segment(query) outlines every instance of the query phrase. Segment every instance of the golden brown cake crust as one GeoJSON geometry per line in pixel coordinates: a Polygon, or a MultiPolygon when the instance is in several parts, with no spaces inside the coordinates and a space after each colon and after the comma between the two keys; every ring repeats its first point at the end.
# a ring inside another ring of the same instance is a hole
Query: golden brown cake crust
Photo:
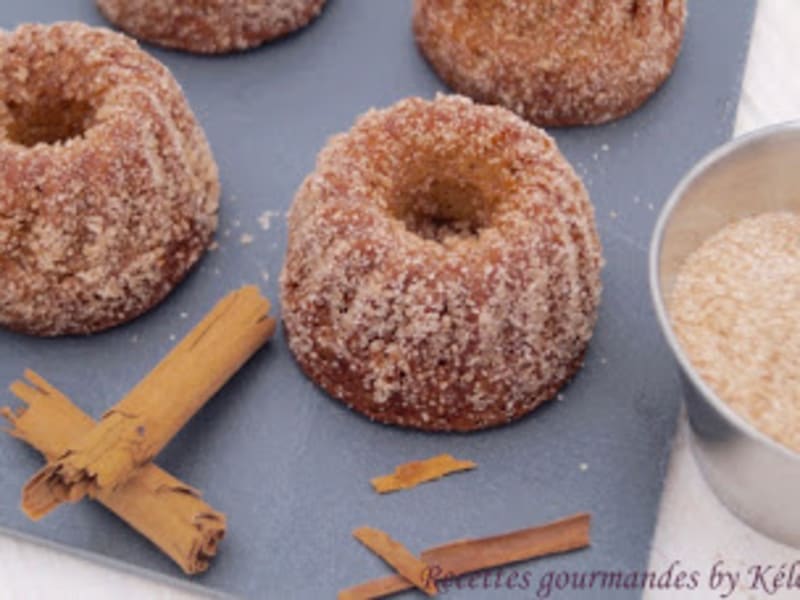
{"type": "Polygon", "coordinates": [[[442,79],[454,90],[482,102],[503,105],[540,126],[563,126],[604,123],[632,112],[657,90],[670,74],[682,43],[686,13],[686,0],[605,0],[601,2],[582,0],[414,0],[413,25],[419,47],[442,79]]]}
{"type": "Polygon", "coordinates": [[[97,0],[98,7],[107,19],[128,33],[141,40],[172,48],[198,53],[223,53],[248,49],[285,35],[305,26],[318,16],[326,0],[97,0]]]}
{"type": "Polygon", "coordinates": [[[74,23],[61,23],[50,26],[24,25],[12,33],[0,32],[0,326],[38,335],[82,334],[103,330],[136,317],[164,298],[205,251],[216,227],[219,195],[218,170],[204,135],[174,78],[165,67],[139,49],[136,43],[123,35],[74,23]]]}
{"type": "Polygon", "coordinates": [[[388,109],[365,113],[348,133],[334,137],[319,156],[315,171],[303,183],[290,210],[288,251],[281,280],[284,321],[291,348],[303,370],[327,392],[376,421],[426,429],[467,431],[505,423],[524,415],[553,396],[578,368],[595,323],[600,296],[602,255],[592,208],[583,185],[548,135],[503,108],[477,105],[462,96],[440,96],[436,100],[406,99],[388,109]]]}

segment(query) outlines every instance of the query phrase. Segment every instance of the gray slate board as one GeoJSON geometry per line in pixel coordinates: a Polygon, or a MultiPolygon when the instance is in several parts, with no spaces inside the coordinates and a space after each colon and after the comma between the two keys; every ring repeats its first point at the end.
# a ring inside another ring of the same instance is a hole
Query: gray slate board
{"type": "MultiPolygon", "coordinates": [[[[189,425],[158,459],[161,465],[197,488],[230,518],[229,534],[211,571],[193,581],[202,586],[252,598],[330,598],[340,588],[387,572],[385,566],[349,538],[353,527],[367,523],[387,530],[415,551],[458,537],[486,535],[538,523],[582,510],[594,513],[593,549],[520,566],[531,573],[532,589],[450,592],[451,597],[531,598],[541,577],[551,570],[645,570],[680,398],[676,373],[652,315],[647,285],[645,251],[659,206],[682,174],[705,152],[730,137],[755,4],[747,0],[705,0],[693,3],[683,55],[671,80],[640,112],[609,126],[554,132],[561,147],[585,179],[595,203],[607,260],[602,313],[584,370],[564,392],[564,402],[554,402],[511,427],[472,435],[428,435],[375,425],[330,400],[298,372],[281,333],[189,425]],[[405,493],[378,498],[367,485],[370,477],[390,471],[397,463],[444,452],[478,461],[479,470],[405,493]]],[[[90,338],[38,340],[0,331],[0,383],[4,387],[29,367],[38,370],[96,417],[125,394],[209,308],[231,288],[257,281],[276,302],[286,234],[284,214],[301,180],[313,167],[316,154],[331,134],[348,129],[357,113],[412,95],[430,96],[444,88],[417,53],[410,32],[409,0],[332,0],[320,19],[304,32],[250,53],[216,59],[151,50],[174,71],[208,133],[222,171],[224,195],[219,239],[221,246],[156,310],[125,327],[90,338]],[[265,232],[257,218],[269,209],[279,213],[265,232]],[[242,233],[254,236],[253,244],[241,244],[242,233]]],[[[0,527],[97,554],[157,573],[180,577],[174,566],[113,516],[91,502],[63,508],[36,525],[27,521],[18,509],[20,487],[41,464],[38,455],[5,436],[0,436],[0,527]]],[[[24,21],[80,20],[103,24],[89,0],[6,0],[0,7],[0,27],[11,28],[24,21]]],[[[641,590],[560,591],[555,597],[639,597],[641,590]]]]}

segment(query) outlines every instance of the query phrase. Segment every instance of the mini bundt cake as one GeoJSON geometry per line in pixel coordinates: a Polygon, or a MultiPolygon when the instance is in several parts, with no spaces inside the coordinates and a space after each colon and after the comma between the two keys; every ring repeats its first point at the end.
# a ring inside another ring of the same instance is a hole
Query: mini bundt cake
{"type": "Polygon", "coordinates": [[[97,0],[98,7],[106,18],[120,28],[138,39],[171,48],[197,53],[222,53],[245,50],[291,33],[309,24],[322,10],[326,0],[97,0]]]}
{"type": "Polygon", "coordinates": [[[24,25],[12,33],[0,32],[0,325],[23,332],[45,336],[94,333],[135,318],[160,301],[183,278],[209,245],[217,224],[219,189],[217,168],[204,135],[174,78],[165,67],[139,49],[136,43],[122,35],[76,23],[24,25]]]}
{"type": "Polygon", "coordinates": [[[429,430],[473,430],[506,423],[527,413],[552,397],[579,368],[595,322],[601,293],[602,255],[591,204],[583,185],[549,136],[502,107],[480,106],[461,96],[440,96],[433,101],[409,98],[386,110],[371,111],[360,118],[350,132],[333,138],[319,156],[316,169],[303,183],[290,210],[288,251],[281,280],[284,320],[289,343],[302,369],[328,393],[376,421],[429,430]]]}
{"type": "Polygon", "coordinates": [[[414,0],[413,26],[419,46],[435,70],[452,89],[482,102],[503,105],[540,126],[561,126],[602,123],[625,115],[636,109],[661,86],[671,72],[682,43],[686,13],[686,0],[606,0],[599,2],[562,0],[414,0]]]}

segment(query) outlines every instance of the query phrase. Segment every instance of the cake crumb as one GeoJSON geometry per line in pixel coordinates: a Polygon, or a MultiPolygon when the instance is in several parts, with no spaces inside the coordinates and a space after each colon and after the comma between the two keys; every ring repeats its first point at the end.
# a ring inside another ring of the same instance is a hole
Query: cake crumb
{"type": "Polygon", "coordinates": [[[249,245],[253,243],[254,241],[254,236],[248,233],[245,233],[241,235],[240,239],[240,243],[243,245],[249,245]]]}
{"type": "Polygon", "coordinates": [[[281,215],[280,211],[271,210],[267,210],[262,213],[258,218],[259,224],[262,230],[266,231],[271,228],[272,219],[280,217],[281,215]]]}

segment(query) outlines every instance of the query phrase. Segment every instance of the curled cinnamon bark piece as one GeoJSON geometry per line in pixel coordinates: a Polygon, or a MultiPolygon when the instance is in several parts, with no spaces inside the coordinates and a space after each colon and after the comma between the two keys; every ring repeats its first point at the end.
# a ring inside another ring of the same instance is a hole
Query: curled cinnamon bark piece
{"type": "MultiPolygon", "coordinates": [[[[147,464],[123,485],[115,490],[101,490],[96,497],[99,502],[144,536],[177,563],[186,574],[195,574],[205,571],[226,531],[226,517],[203,501],[197,491],[153,464],[147,464]]],[[[0,413],[9,423],[8,433],[38,450],[49,461],[63,454],[70,441],[91,431],[97,423],[76,406],[63,394],[34,372],[26,370],[25,381],[15,381],[11,387],[12,393],[26,404],[19,409],[1,408],[0,413]]]]}
{"type": "Polygon", "coordinates": [[[35,475],[26,485],[23,492],[22,508],[31,519],[39,520],[64,501],[75,502],[87,494],[96,498],[101,492],[117,490],[140,468],[152,460],[197,411],[215,394],[272,335],[275,329],[275,320],[269,317],[270,304],[253,285],[228,294],[167,356],[163,361],[89,431],[68,443],[63,452],[35,475]]]}
{"type": "Polygon", "coordinates": [[[424,483],[434,481],[451,474],[474,469],[478,466],[470,460],[459,460],[448,454],[442,454],[424,460],[410,462],[396,467],[393,474],[374,478],[370,482],[377,493],[384,494],[412,488],[424,483]]]}

